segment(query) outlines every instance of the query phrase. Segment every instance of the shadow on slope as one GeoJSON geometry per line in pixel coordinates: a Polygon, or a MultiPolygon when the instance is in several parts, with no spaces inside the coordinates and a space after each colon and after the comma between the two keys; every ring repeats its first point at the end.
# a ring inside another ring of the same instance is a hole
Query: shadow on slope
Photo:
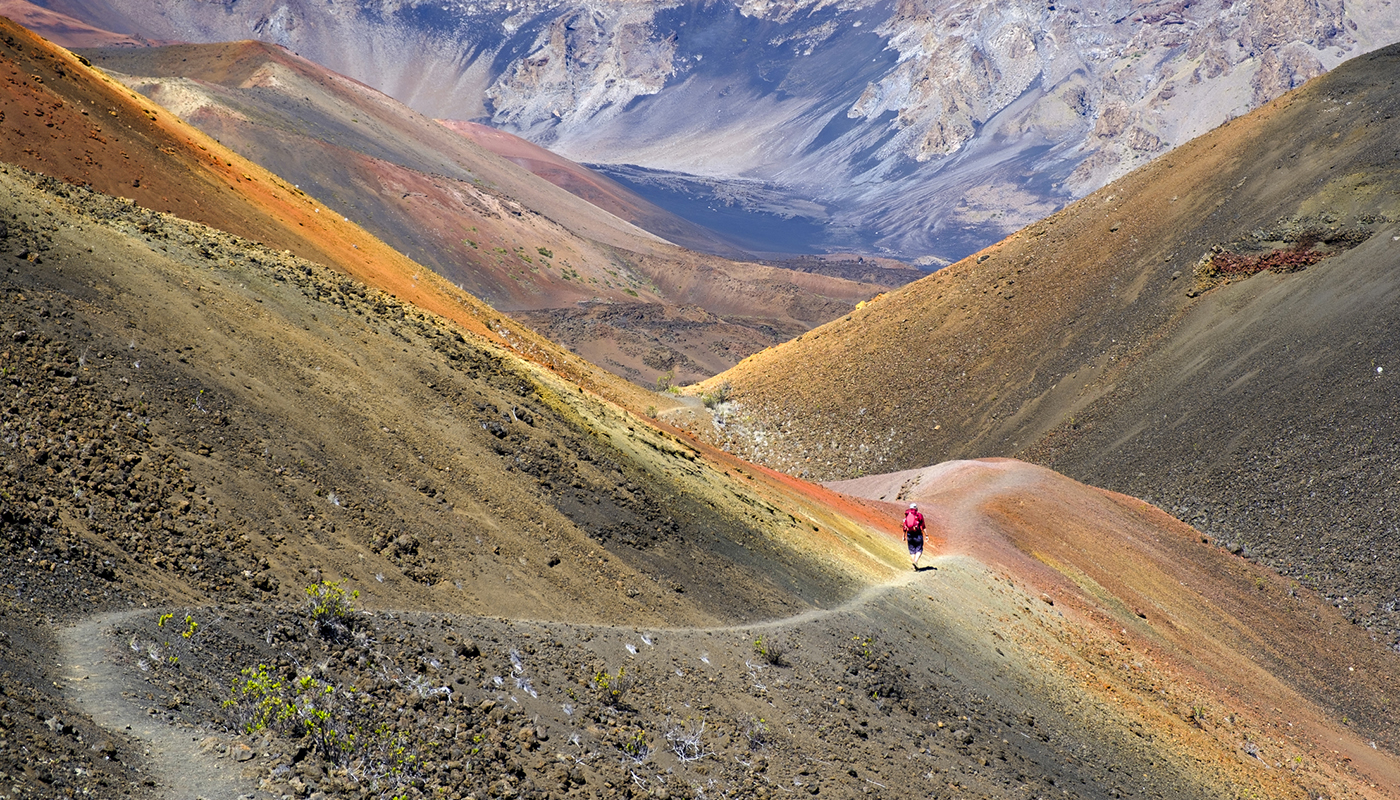
{"type": "Polygon", "coordinates": [[[655,238],[497,158],[481,147],[361,84],[325,70],[270,44],[249,41],[223,44],[89,50],[84,55],[131,86],[230,147],[318,197],[324,197],[338,213],[362,222],[394,247],[504,311],[570,303],[592,297],[633,301],[639,289],[651,301],[657,300],[646,279],[617,263],[608,247],[648,252],[658,244],[655,238]],[[555,252],[543,257],[538,245],[555,252]]]}
{"type": "Polygon", "coordinates": [[[0,15],[34,31],[40,31],[50,40],[63,42],[70,47],[105,47],[114,46],[142,47],[155,44],[141,36],[115,33],[58,11],[36,5],[25,0],[0,0],[0,15]]]}
{"type": "Polygon", "coordinates": [[[484,148],[606,211],[666,240],[690,249],[731,258],[748,258],[752,255],[715,232],[665,210],[601,173],[567,159],[513,134],[478,123],[461,120],[438,120],[441,124],[484,148]]]}

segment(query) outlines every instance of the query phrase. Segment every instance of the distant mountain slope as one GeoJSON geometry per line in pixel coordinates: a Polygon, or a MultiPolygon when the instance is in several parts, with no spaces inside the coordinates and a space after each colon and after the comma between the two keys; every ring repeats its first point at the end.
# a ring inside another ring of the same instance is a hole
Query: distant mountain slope
{"type": "Polygon", "coordinates": [[[1036,460],[1082,480],[1147,498],[1214,537],[1326,592],[1357,621],[1392,643],[1400,641],[1393,473],[1400,445],[1388,434],[1400,413],[1394,375],[1400,354],[1396,312],[1400,289],[1400,94],[1400,46],[1355,59],[1251,115],[1234,121],[988,249],[782,346],[757,354],[707,385],[731,384],[735,407],[721,408],[719,437],[738,453],[797,475],[828,479],[917,467],[956,457],[1010,455],[1036,460]],[[1270,265],[1276,270],[1234,279],[1221,271],[1270,265]]]}
{"type": "MultiPolygon", "coordinates": [[[[693,381],[724,369],[743,356],[833,318],[879,290],[878,286],[726,260],[678,248],[559,188],[372,89],[268,44],[242,43],[83,51],[94,61],[230,147],[269,168],[455,284],[506,312],[529,311],[532,324],[567,346],[597,348],[581,353],[645,385],[669,369],[693,381]],[[665,307],[635,315],[639,325],[610,337],[570,338],[578,303],[700,305],[712,315],[715,328],[706,335],[728,342],[722,349],[679,336],[668,325],[665,307]]],[[[633,204],[636,211],[664,221],[665,212],[633,204]]],[[[677,220],[674,225],[696,237],[704,233],[677,220]]],[[[620,187],[608,197],[627,198],[620,187]]]]}
{"type": "Polygon", "coordinates": [[[629,271],[615,280],[599,267],[609,261],[606,246],[651,253],[659,240],[507,163],[379,93],[272,46],[254,41],[225,44],[83,51],[88,58],[221,141],[290,180],[314,196],[325,197],[343,214],[352,215],[440,274],[505,311],[544,305],[565,305],[587,297],[629,301],[641,291],[656,299],[644,276],[629,271]],[[536,251],[536,243],[560,249],[557,266],[536,251]],[[565,276],[582,269],[578,281],[565,276]]]}
{"type": "Polygon", "coordinates": [[[930,0],[738,0],[673,3],[482,2],[459,4],[414,0],[359,5],[319,0],[155,4],[138,0],[44,0],[39,4],[120,33],[207,42],[257,38],[284,45],[318,63],[366,82],[430,116],[491,122],[583,163],[639,166],[663,172],[658,192],[707,198],[720,206],[748,209],[776,225],[790,217],[821,246],[947,263],[978,249],[1162,153],[1354,56],[1400,39],[1400,20],[1389,0],[1218,0],[934,2],[930,0]]]}
{"type": "Polygon", "coordinates": [[[712,232],[662,209],[605,176],[508,132],[478,123],[460,120],[438,120],[446,127],[468,138],[483,148],[529,171],[624,220],[674,243],[691,249],[736,258],[749,257],[743,250],[712,232]]]}

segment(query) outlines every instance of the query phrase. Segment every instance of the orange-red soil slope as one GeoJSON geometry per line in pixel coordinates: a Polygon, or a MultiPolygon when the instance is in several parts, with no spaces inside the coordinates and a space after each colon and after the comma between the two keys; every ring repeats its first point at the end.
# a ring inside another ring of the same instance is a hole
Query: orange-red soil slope
{"type": "Polygon", "coordinates": [[[1133,718],[1128,724],[1168,752],[1214,751],[1197,762],[1204,768],[1263,781],[1266,796],[1400,796],[1400,658],[1311,592],[1262,567],[1206,544],[1196,531],[1140,500],[1088,487],[1040,467],[1005,459],[947,462],[935,467],[832,483],[830,487],[885,502],[893,519],[908,502],[918,502],[932,534],[924,564],[938,564],[940,583],[949,561],[983,563],[1011,586],[996,590],[1012,597],[970,598],[989,610],[996,634],[1046,659],[1047,680],[1074,680],[1085,694],[1133,718]]]}

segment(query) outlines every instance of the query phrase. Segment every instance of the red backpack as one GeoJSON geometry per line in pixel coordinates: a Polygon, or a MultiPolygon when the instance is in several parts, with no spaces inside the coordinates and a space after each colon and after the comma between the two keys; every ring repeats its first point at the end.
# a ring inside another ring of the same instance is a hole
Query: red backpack
{"type": "Polygon", "coordinates": [[[923,527],[920,513],[910,508],[906,513],[903,524],[903,528],[906,533],[921,532],[923,527]]]}

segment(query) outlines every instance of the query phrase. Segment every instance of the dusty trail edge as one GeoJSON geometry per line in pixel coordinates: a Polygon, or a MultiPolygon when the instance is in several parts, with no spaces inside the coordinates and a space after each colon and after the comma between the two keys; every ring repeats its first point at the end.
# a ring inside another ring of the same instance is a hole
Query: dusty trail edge
{"type": "Polygon", "coordinates": [[[148,781],[154,781],[160,796],[168,800],[245,800],[271,797],[257,790],[257,781],[243,776],[242,766],[232,754],[219,757],[218,743],[222,742],[226,753],[231,737],[214,729],[160,721],[140,698],[141,680],[121,664],[118,657],[122,643],[114,636],[113,627],[128,619],[159,613],[150,608],[97,614],[54,632],[58,648],[62,691],[67,699],[102,727],[118,735],[132,737],[144,745],[148,781]]]}
{"type": "MultiPolygon", "coordinates": [[[[238,747],[229,735],[216,729],[160,721],[138,695],[143,683],[119,659],[121,645],[112,629],[126,620],[159,613],[159,609],[146,608],[96,614],[55,632],[62,689],[66,698],[106,730],[143,742],[150,780],[154,781],[160,796],[166,800],[254,800],[271,796],[258,790],[256,779],[244,776],[241,765],[232,754],[238,747]]],[[[648,628],[659,632],[709,632],[742,631],[800,625],[853,611],[883,594],[911,584],[921,576],[936,571],[935,564],[947,557],[932,557],[921,570],[898,573],[885,582],[868,585],[851,598],[834,607],[810,609],[794,616],[718,627],[648,628]]],[[[631,630],[636,626],[569,624],[579,628],[631,630]]],[[[521,618],[518,622],[537,622],[521,618]]]]}

